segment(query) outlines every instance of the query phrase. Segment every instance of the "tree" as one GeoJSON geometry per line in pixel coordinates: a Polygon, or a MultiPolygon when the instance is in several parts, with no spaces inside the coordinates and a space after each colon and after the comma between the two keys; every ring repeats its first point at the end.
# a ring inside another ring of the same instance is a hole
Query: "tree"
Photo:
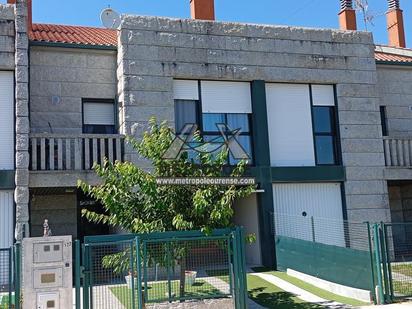
{"type": "MultiPolygon", "coordinates": [[[[224,149],[217,154],[201,153],[184,154],[175,160],[164,160],[163,155],[169,148],[175,136],[166,122],[158,123],[153,117],[149,122],[149,129],[145,132],[141,142],[131,138],[127,139],[130,144],[142,158],[151,163],[151,168],[146,170],[130,162],[116,162],[112,164],[106,160],[102,166],[95,164],[94,169],[103,182],[95,187],[79,180],[78,185],[83,191],[102,203],[105,211],[103,215],[83,208],[82,213],[90,222],[107,224],[113,227],[120,227],[132,233],[145,233],[169,231],[200,230],[207,234],[214,229],[232,226],[233,211],[232,206],[236,199],[248,196],[252,193],[254,186],[237,187],[233,185],[229,186],[211,185],[162,185],[157,183],[158,177],[220,177],[225,175],[225,167],[227,163],[228,150],[224,149]]],[[[127,267],[121,262],[123,254],[119,254],[102,261],[108,266],[122,268],[127,267]]],[[[246,162],[241,160],[230,172],[230,177],[240,177],[244,175],[246,162]]],[[[200,135],[196,133],[195,140],[200,141],[200,135]]]]}

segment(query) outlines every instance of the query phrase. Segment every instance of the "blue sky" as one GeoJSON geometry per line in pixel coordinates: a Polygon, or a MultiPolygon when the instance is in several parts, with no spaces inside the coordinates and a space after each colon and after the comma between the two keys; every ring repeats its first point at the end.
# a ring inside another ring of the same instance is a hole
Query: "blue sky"
{"type": "MultiPolygon", "coordinates": [[[[218,20],[301,26],[327,28],[338,28],[338,22],[337,13],[339,9],[339,0],[215,0],[216,6],[216,16],[218,20]]],[[[109,5],[120,13],[129,13],[145,15],[153,15],[186,18],[190,16],[189,5],[189,0],[33,0],[33,18],[34,22],[100,26],[99,14],[101,10],[109,5]]],[[[376,43],[387,43],[385,11],[387,7],[387,0],[369,0],[371,14],[375,15],[374,25],[368,25],[369,30],[373,31],[376,43]]],[[[401,5],[404,11],[404,15],[408,47],[412,47],[412,0],[401,0],[401,5]]],[[[358,14],[358,28],[365,29],[360,14],[358,14]]],[[[7,0],[0,0],[3,4],[7,0]]]]}

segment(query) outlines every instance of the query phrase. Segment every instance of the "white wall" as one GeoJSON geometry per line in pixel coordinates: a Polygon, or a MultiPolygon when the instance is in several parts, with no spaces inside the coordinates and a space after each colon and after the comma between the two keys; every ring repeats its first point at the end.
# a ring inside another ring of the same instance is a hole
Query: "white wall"
{"type": "Polygon", "coordinates": [[[274,84],[266,84],[267,107],[271,165],[274,166],[315,166],[315,161],[310,98],[309,85],[301,84],[274,84]]]}
{"type": "Polygon", "coordinates": [[[246,244],[246,260],[247,264],[252,265],[261,265],[261,251],[259,235],[258,209],[257,198],[256,193],[246,198],[236,201],[234,205],[234,223],[239,226],[243,226],[245,229],[245,234],[255,234],[256,238],[256,242],[252,244],[246,244]]]}
{"type": "Polygon", "coordinates": [[[273,185],[274,207],[274,213],[276,234],[305,240],[312,241],[314,236],[316,241],[327,244],[342,246],[345,244],[343,224],[343,214],[341,192],[341,187],[340,183],[277,183],[273,185]],[[311,217],[313,217],[314,235],[313,234],[311,217]],[[305,211],[306,216],[302,215],[305,211]]]}
{"type": "Polygon", "coordinates": [[[14,101],[14,77],[13,72],[9,71],[0,71],[0,170],[14,170],[14,101]]]}

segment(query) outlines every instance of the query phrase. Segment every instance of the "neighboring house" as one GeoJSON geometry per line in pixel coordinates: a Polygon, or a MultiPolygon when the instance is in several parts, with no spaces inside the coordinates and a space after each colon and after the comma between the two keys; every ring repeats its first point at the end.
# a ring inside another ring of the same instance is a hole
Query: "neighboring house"
{"type": "MultiPolygon", "coordinates": [[[[197,122],[207,139],[216,135],[215,122],[243,129],[240,141],[252,158],[250,170],[260,183],[257,192],[234,205],[236,224],[245,226],[248,232],[256,233],[258,241],[247,249],[248,263],[270,265],[274,263],[273,216],[282,213],[293,216],[309,215],[333,220],[370,221],[408,221],[412,220],[411,151],[412,111],[410,105],[412,94],[412,50],[406,49],[401,39],[390,41],[394,47],[376,47],[369,32],[312,29],[199,20],[214,19],[213,1],[192,1],[194,20],[124,15],[119,31],[87,27],[35,24],[31,25],[29,8],[28,37],[20,28],[26,14],[24,1],[17,1],[16,6],[0,6],[0,34],[5,43],[0,53],[3,70],[15,70],[15,95],[16,117],[0,115],[0,134],[5,134],[6,152],[1,151],[1,188],[0,211],[8,214],[0,217],[0,247],[12,243],[13,217],[16,213],[16,238],[42,235],[44,218],[48,218],[54,235],[70,234],[76,237],[114,232],[104,227],[88,223],[79,215],[83,207],[97,209],[101,206],[76,188],[77,179],[99,182],[91,169],[94,160],[99,162],[105,157],[145,164],[124,141],[123,134],[140,137],[149,118],[154,115],[160,120],[168,120],[179,131],[185,122],[197,122]],[[10,151],[13,140],[13,121],[16,134],[16,154],[10,151]],[[10,194],[14,188],[16,212],[10,194]]],[[[0,72],[0,82],[2,95],[0,108],[12,113],[12,73],[0,72]],[[7,103],[3,91],[10,94],[7,103]]],[[[340,20],[342,30],[356,30],[355,14],[349,1],[342,1],[340,20]]],[[[395,27],[389,27],[391,38],[402,32],[403,23],[397,22],[395,27]]],[[[315,232],[320,236],[325,234],[320,225],[315,232]]]]}

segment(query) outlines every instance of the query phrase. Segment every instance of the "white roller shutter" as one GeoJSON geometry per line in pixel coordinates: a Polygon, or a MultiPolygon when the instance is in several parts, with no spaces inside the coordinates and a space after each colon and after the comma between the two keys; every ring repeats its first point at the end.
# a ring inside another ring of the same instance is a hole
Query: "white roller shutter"
{"type": "Polygon", "coordinates": [[[246,82],[235,82],[213,81],[201,81],[202,109],[203,113],[252,113],[251,100],[251,94],[250,83],[246,82]]]}
{"type": "Polygon", "coordinates": [[[174,99],[187,100],[199,100],[198,81],[194,80],[174,80],[173,83],[174,99]]]}
{"type": "Polygon", "coordinates": [[[266,84],[267,108],[268,118],[269,138],[271,162],[272,166],[315,166],[314,145],[313,140],[312,121],[310,100],[309,85],[295,84],[266,84]]]}
{"type": "Polygon", "coordinates": [[[274,210],[275,226],[277,235],[286,236],[305,240],[312,241],[314,236],[316,241],[326,244],[341,246],[345,245],[341,191],[340,183],[280,183],[278,184],[273,184],[274,210]],[[313,216],[313,226],[311,218],[313,216]]]}
{"type": "Polygon", "coordinates": [[[14,77],[13,72],[4,71],[0,71],[0,170],[14,170],[14,155],[15,151],[14,142],[14,118],[15,120],[14,111],[14,77]]]}
{"type": "Polygon", "coordinates": [[[115,125],[115,118],[114,103],[105,103],[87,102],[83,102],[83,110],[84,124],[105,125],[115,125]]]}
{"type": "Polygon", "coordinates": [[[13,222],[14,224],[13,217],[13,212],[14,204],[13,195],[13,191],[5,191],[1,190],[0,193],[0,248],[6,248],[10,247],[13,243],[13,227],[14,229],[13,222]]]}
{"type": "Polygon", "coordinates": [[[334,106],[335,102],[334,89],[332,85],[312,85],[312,89],[313,105],[316,106],[334,106]]]}

